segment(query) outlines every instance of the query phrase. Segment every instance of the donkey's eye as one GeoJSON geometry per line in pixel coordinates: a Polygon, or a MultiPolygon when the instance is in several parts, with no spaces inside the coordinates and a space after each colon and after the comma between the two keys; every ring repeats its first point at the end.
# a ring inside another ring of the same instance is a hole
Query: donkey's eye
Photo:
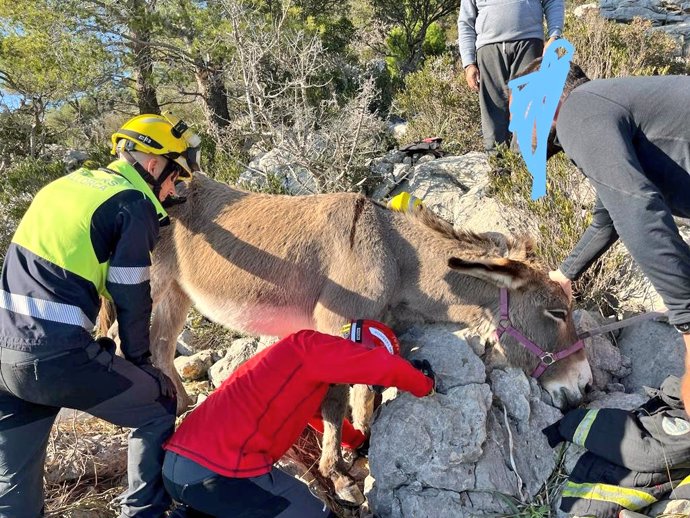
{"type": "Polygon", "coordinates": [[[565,322],[568,314],[568,311],[564,309],[547,309],[543,312],[546,316],[555,320],[558,322],[565,322]]]}

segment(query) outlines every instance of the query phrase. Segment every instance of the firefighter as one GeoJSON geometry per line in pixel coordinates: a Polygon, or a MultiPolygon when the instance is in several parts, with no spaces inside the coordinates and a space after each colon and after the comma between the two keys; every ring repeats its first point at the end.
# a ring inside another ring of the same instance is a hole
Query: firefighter
{"type": "Polygon", "coordinates": [[[118,158],[107,167],[98,170],[80,169],[47,185],[37,194],[17,229],[4,260],[0,293],[0,518],[36,518],[44,514],[43,473],[49,433],[61,407],[81,410],[120,426],[131,428],[128,452],[128,488],[120,498],[122,518],[159,518],[170,505],[160,474],[163,457],[162,444],[173,432],[176,402],[174,384],[151,363],[149,348],[149,324],[152,305],[149,280],[152,253],[161,226],[169,221],[162,202],[173,193],[176,180],[189,178],[198,167],[198,138],[190,135],[186,125],[158,115],[140,115],[126,122],[112,137],[112,151],[118,158]],[[124,358],[114,355],[113,341],[93,339],[92,334],[102,295],[111,298],[116,307],[124,358]]]}

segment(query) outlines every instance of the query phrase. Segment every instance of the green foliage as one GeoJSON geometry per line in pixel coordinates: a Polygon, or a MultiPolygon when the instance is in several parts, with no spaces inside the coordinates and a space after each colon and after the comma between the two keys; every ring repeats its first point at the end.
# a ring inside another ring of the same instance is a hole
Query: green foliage
{"type": "Polygon", "coordinates": [[[429,26],[426,32],[424,41],[422,47],[425,56],[437,56],[446,51],[446,31],[439,23],[435,22],[429,26]]]}
{"type": "Polygon", "coordinates": [[[440,45],[441,33],[445,44],[445,33],[442,26],[438,22],[448,15],[454,16],[460,5],[460,0],[373,0],[372,4],[375,18],[392,28],[387,38],[386,44],[387,50],[387,58],[393,76],[401,78],[418,69],[422,64],[428,51],[431,55],[442,52],[445,46],[440,45]],[[435,23],[436,27],[432,28],[435,23]]]}
{"type": "Polygon", "coordinates": [[[444,139],[443,148],[451,154],[462,154],[472,150],[482,150],[479,106],[476,94],[469,89],[463,79],[462,74],[457,72],[451,54],[445,54],[428,61],[420,71],[408,75],[404,82],[404,89],[394,98],[394,112],[409,121],[405,140],[410,142],[432,136],[439,136],[444,139]]]}
{"type": "Polygon", "coordinates": [[[668,34],[652,29],[651,21],[637,18],[630,24],[618,23],[601,18],[598,14],[591,12],[580,18],[571,15],[567,17],[565,36],[573,43],[576,50],[574,59],[592,79],[637,75],[690,74],[689,62],[676,57],[679,49],[676,42],[668,34]]]}
{"type": "Polygon", "coordinates": [[[29,206],[35,194],[46,184],[64,175],[67,170],[62,162],[48,162],[37,159],[25,159],[8,168],[0,177],[0,262],[4,262],[5,254],[17,225],[29,206]]]}
{"type": "Polygon", "coordinates": [[[355,29],[353,24],[349,18],[342,16],[335,19],[311,16],[305,21],[305,26],[308,30],[318,34],[325,50],[335,53],[345,53],[347,48],[355,33],[355,29]]]}
{"type": "MultiPolygon", "coordinates": [[[[397,80],[401,79],[408,70],[406,69],[416,58],[415,54],[419,50],[411,45],[409,39],[409,31],[405,28],[401,26],[394,26],[390,31],[386,40],[387,54],[386,60],[391,76],[397,80]]],[[[434,21],[422,34],[419,22],[413,33],[413,38],[420,40],[422,52],[419,58],[420,60],[428,56],[436,56],[442,54],[446,49],[446,39],[445,32],[441,25],[434,21]]]]}

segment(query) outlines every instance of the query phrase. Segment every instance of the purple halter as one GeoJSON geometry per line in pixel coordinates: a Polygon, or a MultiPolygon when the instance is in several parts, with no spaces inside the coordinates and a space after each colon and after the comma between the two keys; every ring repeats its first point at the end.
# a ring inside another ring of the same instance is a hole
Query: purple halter
{"type": "Polygon", "coordinates": [[[507,288],[500,288],[500,319],[496,329],[496,335],[499,340],[504,333],[508,333],[529,351],[539,358],[540,363],[531,374],[532,377],[539,378],[548,367],[561,360],[575,353],[584,347],[584,343],[581,338],[569,347],[556,353],[546,352],[526,337],[518,330],[514,327],[509,317],[509,296],[507,288]]]}

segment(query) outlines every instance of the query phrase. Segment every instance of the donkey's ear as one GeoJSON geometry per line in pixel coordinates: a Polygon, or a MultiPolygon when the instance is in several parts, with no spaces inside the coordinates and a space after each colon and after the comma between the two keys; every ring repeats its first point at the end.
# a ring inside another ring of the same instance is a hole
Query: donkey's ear
{"type": "Polygon", "coordinates": [[[536,258],[534,239],[528,236],[522,236],[510,241],[508,258],[518,261],[530,261],[536,258]]]}
{"type": "Polygon", "coordinates": [[[520,262],[505,258],[480,259],[470,260],[466,260],[455,257],[451,257],[448,261],[448,266],[462,274],[473,276],[493,284],[501,288],[516,289],[525,285],[528,281],[530,277],[530,271],[528,267],[520,262]]]}

